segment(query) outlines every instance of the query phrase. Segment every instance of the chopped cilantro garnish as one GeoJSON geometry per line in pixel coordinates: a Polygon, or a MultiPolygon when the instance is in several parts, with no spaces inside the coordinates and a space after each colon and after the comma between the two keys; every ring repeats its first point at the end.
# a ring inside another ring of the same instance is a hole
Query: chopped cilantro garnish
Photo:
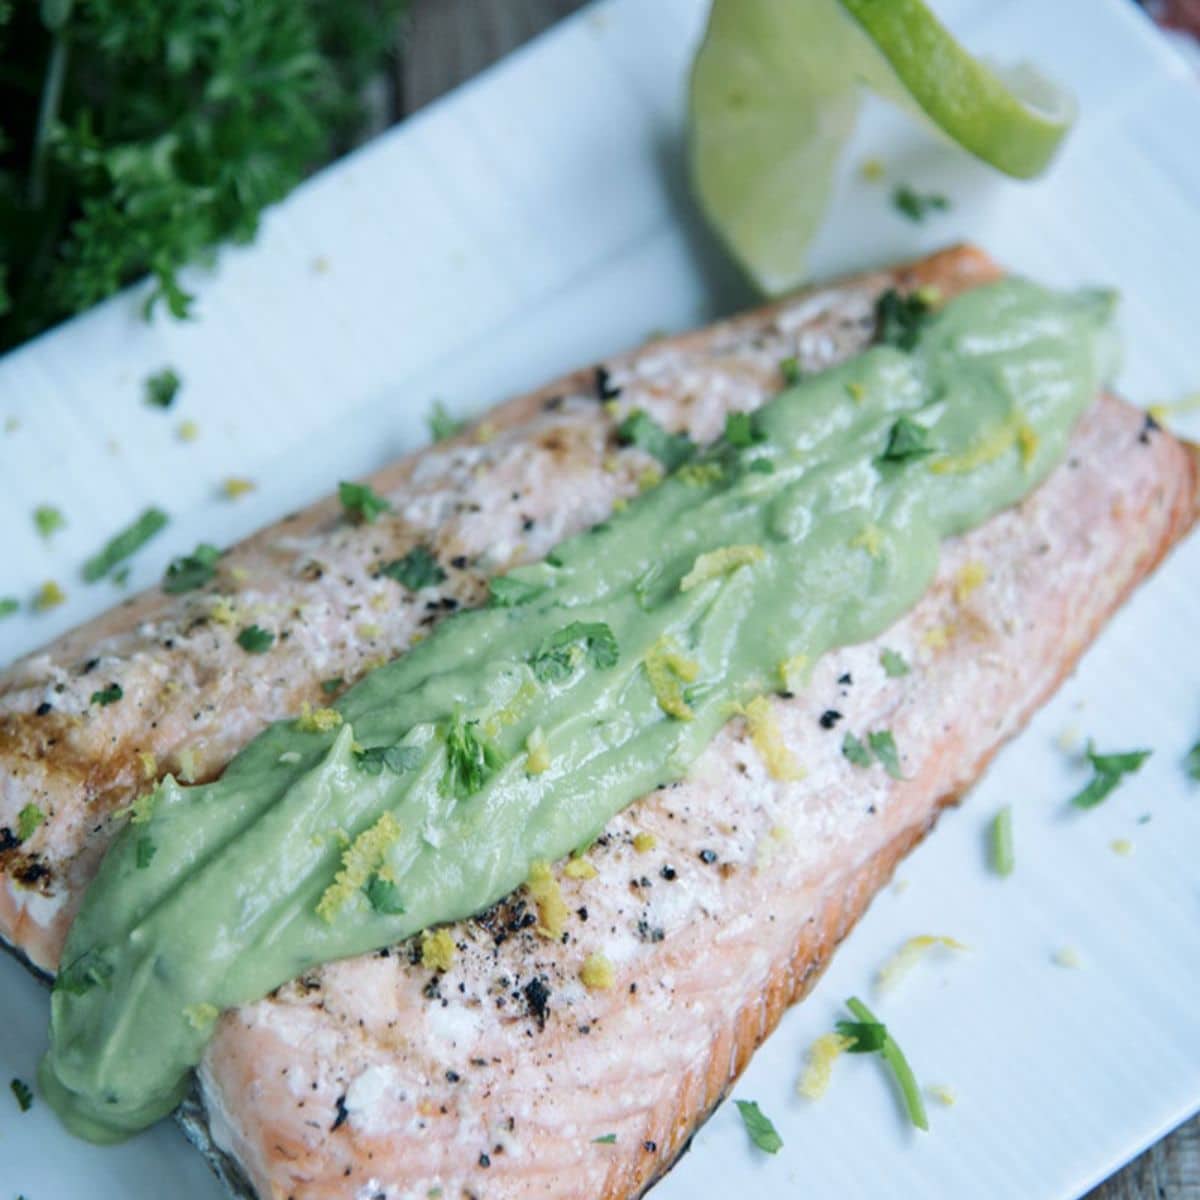
{"type": "Polygon", "coordinates": [[[429,548],[423,545],[417,545],[411,549],[401,558],[388,562],[380,567],[380,573],[414,591],[429,586],[435,585],[445,580],[446,574],[429,548]]]}
{"type": "Polygon", "coordinates": [[[1015,863],[1012,822],[1012,807],[1006,805],[996,815],[993,821],[991,831],[991,853],[993,871],[1005,878],[1012,873],[1015,863]]]}
{"type": "Polygon", "coordinates": [[[648,414],[640,409],[629,414],[617,428],[617,438],[622,445],[635,445],[659,460],[668,471],[672,471],[692,457],[696,448],[690,437],[684,433],[669,433],[648,414]]]}
{"type": "Polygon", "coordinates": [[[908,675],[911,669],[903,656],[896,651],[886,647],[881,651],[880,662],[887,676],[893,678],[902,677],[908,675]]]}
{"type": "Polygon", "coordinates": [[[908,1114],[913,1124],[921,1130],[928,1130],[928,1121],[919,1087],[911,1069],[895,1040],[869,1009],[858,998],[852,997],[845,1004],[861,1026],[874,1026],[884,1031],[883,1041],[878,1050],[892,1071],[900,1088],[902,1097],[908,1114]]]}
{"type": "Polygon", "coordinates": [[[23,842],[29,839],[44,821],[44,815],[42,811],[36,804],[28,803],[18,812],[17,837],[23,842]]]}
{"type": "Polygon", "coordinates": [[[169,594],[179,594],[205,586],[215,577],[217,563],[222,553],[217,547],[207,543],[199,543],[192,554],[174,558],[168,566],[164,575],[163,590],[169,594]]]}
{"type": "Polygon", "coordinates": [[[156,852],[157,848],[151,839],[144,835],[137,839],[135,854],[136,854],[136,869],[144,869],[149,866],[156,852]]]}
{"type": "Polygon", "coordinates": [[[20,603],[17,598],[9,596],[10,597],[0,597],[0,618],[8,617],[18,612],[20,608],[20,603]]]}
{"type": "Polygon", "coordinates": [[[132,555],[167,525],[168,517],[162,510],[152,507],[145,510],[131,525],[114,536],[100,551],[85,562],[81,572],[86,582],[95,582],[107,575],[121,562],[132,555]]]}
{"type": "Polygon", "coordinates": [[[499,751],[477,733],[478,720],[463,721],[457,717],[446,732],[446,764],[441,783],[442,793],[464,801],[478,791],[503,761],[499,751]]]}
{"type": "Polygon", "coordinates": [[[547,590],[544,584],[529,582],[513,576],[494,577],[490,582],[490,602],[493,607],[513,607],[527,603],[540,595],[547,590]]]}
{"type": "Polygon", "coordinates": [[[904,778],[900,767],[898,754],[893,734],[888,730],[869,732],[867,740],[870,748],[889,776],[898,780],[904,778]]]}
{"type": "Polygon", "coordinates": [[[609,1145],[615,1144],[617,1139],[615,1133],[610,1133],[599,1136],[592,1139],[592,1144],[609,1145]]]}
{"type": "Polygon", "coordinates": [[[872,762],[872,755],[866,746],[852,733],[847,733],[843,739],[842,752],[845,758],[854,765],[860,767],[869,767],[872,762]]]}
{"type": "Polygon", "coordinates": [[[876,335],[879,343],[894,346],[907,352],[915,348],[922,327],[930,311],[930,307],[926,300],[916,293],[902,294],[890,289],[881,294],[876,304],[876,335]]]}
{"type": "Polygon", "coordinates": [[[782,360],[779,365],[781,374],[788,386],[797,384],[802,379],[802,372],[796,356],[791,356],[782,360]]]}
{"type": "Polygon", "coordinates": [[[339,676],[322,681],[320,685],[322,692],[326,695],[332,695],[339,691],[345,683],[343,677],[339,676]]]}
{"type": "Polygon", "coordinates": [[[1073,806],[1086,809],[1099,805],[1118,786],[1124,776],[1137,771],[1151,754],[1151,750],[1140,750],[1103,755],[1095,753],[1093,745],[1089,740],[1086,756],[1094,771],[1093,779],[1070,800],[1073,806]]]}
{"type": "Polygon", "coordinates": [[[835,1026],[836,1032],[841,1036],[850,1040],[851,1044],[845,1048],[852,1053],[868,1053],[882,1050],[887,1038],[887,1030],[885,1025],[872,1021],[854,1021],[838,1020],[835,1026]]]}
{"type": "Polygon", "coordinates": [[[12,1078],[10,1086],[22,1113],[29,1111],[33,1103],[33,1092],[29,1085],[19,1078],[12,1078]]]}
{"type": "Polygon", "coordinates": [[[248,653],[259,654],[266,652],[274,643],[275,635],[271,632],[262,628],[256,624],[251,624],[240,631],[237,635],[236,640],[240,647],[248,653]]]}
{"type": "Polygon", "coordinates": [[[373,874],[364,887],[364,892],[371,906],[375,911],[384,915],[397,915],[405,912],[405,908],[401,900],[400,891],[395,882],[383,878],[378,874],[373,874]]]}
{"type": "Polygon", "coordinates": [[[382,513],[390,510],[390,503],[378,494],[368,485],[344,481],[339,483],[339,498],[345,512],[351,519],[370,524],[382,513]]]}
{"type": "Polygon", "coordinates": [[[1191,780],[1200,782],[1200,740],[1190,750],[1184,759],[1183,765],[1185,772],[1191,780]]]}
{"type": "Polygon", "coordinates": [[[930,443],[930,434],[927,428],[905,416],[900,416],[895,422],[890,430],[887,444],[878,461],[898,463],[925,456],[933,452],[934,448],[930,443]]]}
{"type": "Polygon", "coordinates": [[[906,184],[900,184],[894,190],[892,196],[893,206],[902,214],[917,223],[921,223],[930,212],[948,210],[950,206],[949,201],[944,195],[936,193],[919,193],[906,184]]]}
{"type": "Polygon", "coordinates": [[[86,952],[58,972],[53,985],[55,991],[61,991],[74,995],[82,995],[96,986],[109,987],[114,971],[112,964],[106,960],[99,951],[91,950],[86,952]]]}
{"type": "Polygon", "coordinates": [[[399,774],[412,769],[419,765],[422,753],[418,747],[407,745],[397,745],[385,747],[370,747],[354,753],[357,768],[370,776],[379,776],[385,767],[393,773],[399,774]]]}
{"type": "Polygon", "coordinates": [[[124,694],[121,686],[114,682],[105,688],[91,693],[90,703],[103,707],[121,700],[124,694]]]}
{"type": "Polygon", "coordinates": [[[33,512],[33,519],[36,530],[41,537],[48,539],[55,533],[65,527],[66,522],[61,510],[52,505],[44,504],[36,507],[33,512]]]}
{"type": "Polygon", "coordinates": [[[591,665],[599,669],[606,669],[615,665],[619,656],[618,644],[610,627],[603,622],[589,623],[573,622],[544,640],[530,661],[535,676],[542,682],[560,682],[571,674],[574,664],[576,643],[583,643],[583,651],[591,665]]]}
{"type": "Polygon", "coordinates": [[[763,458],[757,458],[750,461],[746,468],[751,472],[765,474],[773,474],[775,470],[774,464],[769,459],[763,458]]]}
{"type": "Polygon", "coordinates": [[[783,1142],[770,1119],[763,1114],[756,1102],[737,1100],[735,1102],[749,1137],[756,1147],[770,1154],[775,1154],[782,1148],[783,1142]]]}
{"type": "Polygon", "coordinates": [[[463,422],[451,416],[440,400],[435,400],[427,416],[427,423],[433,441],[439,442],[455,435],[463,427],[463,422]]]}
{"type": "Polygon", "coordinates": [[[147,377],[144,382],[145,392],[145,401],[148,405],[162,409],[170,409],[176,398],[182,382],[179,376],[172,368],[168,367],[147,377]]]}
{"type": "Polygon", "coordinates": [[[766,438],[766,434],[758,425],[757,414],[745,412],[731,412],[726,415],[725,430],[725,440],[731,446],[741,449],[763,442],[766,438]]]}

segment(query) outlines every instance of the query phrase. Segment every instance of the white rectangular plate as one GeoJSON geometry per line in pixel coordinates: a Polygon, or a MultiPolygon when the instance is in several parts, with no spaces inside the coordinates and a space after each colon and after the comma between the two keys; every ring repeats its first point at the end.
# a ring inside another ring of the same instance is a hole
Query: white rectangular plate
{"type": "MultiPolygon", "coordinates": [[[[170,510],[172,525],[136,558],[129,589],[152,584],[169,558],[203,539],[224,544],[419,444],[433,398],[464,414],[663,329],[681,329],[749,302],[749,292],[694,218],[680,153],[685,70],[703,22],[704,0],[609,0],[568,21],[458,92],[310,181],[268,218],[253,248],[223,253],[216,273],[195,273],[199,318],[187,324],[139,321],[138,294],[122,296],[0,361],[0,452],[0,593],[28,597],[44,579],[59,579],[70,599],[51,613],[0,622],[0,662],[6,662],[121,599],[112,585],[79,583],[80,561],[150,502],[170,510]],[[141,380],[167,363],[186,381],[174,410],[164,414],[141,403],[141,380]],[[41,501],[60,505],[69,526],[48,545],[35,535],[29,512],[41,501]],[[258,489],[236,503],[220,497],[223,478],[251,477],[258,489]],[[199,423],[200,440],[184,445],[173,432],[183,418],[199,423]]],[[[751,1149],[733,1107],[722,1108],[655,1195],[657,1200],[716,1200],[752,1191],[758,1197],[1075,1197],[1200,1105],[1200,930],[1197,917],[1200,790],[1186,784],[1179,760],[1200,733],[1200,542],[1193,538],[1123,610],[1068,685],[900,872],[903,883],[878,899],[811,998],[787,1017],[735,1090],[774,1118],[786,1147],[776,1159],[751,1149]],[[931,1134],[907,1128],[875,1060],[843,1059],[827,1098],[815,1105],[794,1095],[805,1048],[900,943],[915,933],[949,933],[974,947],[969,954],[931,960],[880,1006],[925,1083],[953,1086],[958,1105],[933,1109],[931,1134]],[[1064,803],[1086,775],[1055,743],[1075,727],[1106,749],[1155,748],[1152,760],[1100,809],[1078,815],[1064,803]],[[1003,882],[985,869],[985,824],[1003,803],[1015,805],[1017,873],[1003,882]],[[1072,971],[1051,961],[1061,947],[1075,947],[1083,965],[1072,971]],[[1120,837],[1135,843],[1130,859],[1109,848],[1120,837]]],[[[1104,282],[1124,292],[1125,391],[1140,402],[1165,401],[1200,385],[1195,349],[1200,271],[1200,86],[1128,0],[945,0],[937,7],[971,46],[1001,59],[1033,59],[1076,91],[1083,117],[1051,175],[1033,186],[1009,182],[872,103],[847,159],[834,211],[812,255],[816,277],[909,256],[966,236],[1013,267],[1053,283],[1104,282]],[[895,214],[887,195],[898,180],[951,196],[953,209],[917,227],[895,214]],[[884,184],[865,184],[854,168],[871,155],[889,164],[884,184]]],[[[25,1116],[12,1103],[0,1121],[2,1190],[36,1200],[87,1195],[97,1200],[214,1200],[220,1188],[169,1124],[108,1151],[71,1140],[41,1101],[25,1116]]],[[[0,961],[0,1080],[31,1079],[44,1044],[47,995],[15,962],[0,961]]]]}

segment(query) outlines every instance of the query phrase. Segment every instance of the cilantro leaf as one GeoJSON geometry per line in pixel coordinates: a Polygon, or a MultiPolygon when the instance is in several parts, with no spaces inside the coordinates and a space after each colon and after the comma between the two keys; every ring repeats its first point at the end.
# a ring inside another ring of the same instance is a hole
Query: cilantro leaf
{"type": "Polygon", "coordinates": [[[609,1145],[615,1144],[617,1139],[615,1133],[609,1133],[591,1139],[592,1144],[609,1145]]]}
{"type": "Polygon", "coordinates": [[[433,442],[439,442],[454,436],[463,426],[464,422],[451,416],[440,400],[434,400],[426,419],[433,442]]]}
{"type": "Polygon", "coordinates": [[[48,539],[55,533],[65,527],[66,522],[61,510],[52,505],[44,504],[36,507],[33,513],[33,519],[36,530],[41,537],[48,539]]]}
{"type": "Polygon", "coordinates": [[[408,745],[396,745],[385,747],[370,747],[354,753],[357,768],[370,776],[379,776],[384,768],[395,774],[400,774],[417,767],[420,763],[422,755],[419,747],[408,745]]]}
{"type": "Polygon", "coordinates": [[[42,811],[36,804],[28,803],[22,808],[18,814],[17,835],[20,841],[24,842],[32,836],[44,821],[44,815],[42,811]]]}
{"type": "Polygon", "coordinates": [[[619,657],[619,647],[610,627],[603,622],[589,623],[575,621],[546,638],[530,661],[535,677],[542,682],[560,682],[571,674],[574,664],[576,643],[583,642],[583,651],[591,665],[599,669],[608,669],[615,665],[619,657]]]}
{"type": "Polygon", "coordinates": [[[527,581],[511,575],[492,578],[489,585],[491,607],[515,607],[529,602],[541,595],[547,590],[546,585],[527,581]]]}
{"type": "Polygon", "coordinates": [[[925,456],[933,452],[934,448],[930,441],[930,432],[926,427],[905,416],[900,416],[891,428],[886,446],[878,461],[898,463],[925,456]]]}
{"type": "Polygon", "coordinates": [[[782,360],[779,365],[781,374],[786,384],[790,386],[799,383],[802,377],[802,371],[796,356],[791,356],[782,360]]]}
{"type": "Polygon", "coordinates": [[[880,653],[880,662],[887,676],[891,678],[903,677],[910,674],[911,668],[903,656],[896,651],[885,647],[880,653]]]}
{"type": "Polygon", "coordinates": [[[643,410],[638,409],[629,414],[618,426],[617,435],[620,444],[637,446],[659,460],[668,471],[672,471],[692,457],[697,447],[686,433],[669,433],[643,410]]]}
{"type": "Polygon", "coordinates": [[[114,682],[105,688],[91,693],[90,703],[103,707],[121,700],[124,694],[121,686],[114,682]]]}
{"type": "Polygon", "coordinates": [[[890,730],[881,730],[869,733],[867,740],[870,748],[889,776],[900,781],[904,778],[900,767],[898,753],[893,735],[890,730]]]}
{"type": "Polygon", "coordinates": [[[18,1078],[12,1078],[10,1086],[21,1111],[25,1112],[29,1111],[33,1104],[33,1093],[31,1087],[25,1082],[18,1078]]]}
{"type": "Polygon", "coordinates": [[[442,793],[463,801],[479,791],[503,761],[499,752],[491,743],[480,737],[477,731],[478,721],[455,718],[446,732],[446,764],[441,783],[442,793]]]}
{"type": "Polygon", "coordinates": [[[144,869],[148,868],[157,851],[157,847],[148,836],[143,835],[137,839],[135,854],[137,869],[144,869]]]}
{"type": "Polygon", "coordinates": [[[783,1142],[770,1119],[763,1114],[756,1102],[737,1100],[735,1102],[748,1135],[755,1146],[767,1153],[775,1154],[782,1148],[783,1142]]]}
{"type": "Polygon", "coordinates": [[[395,882],[383,878],[377,873],[372,875],[363,889],[372,908],[377,912],[384,915],[397,915],[405,912],[405,907],[401,899],[400,891],[395,882]]]}
{"type": "Polygon", "coordinates": [[[114,972],[112,964],[97,950],[89,950],[62,969],[55,978],[53,990],[75,995],[83,995],[97,986],[109,988],[114,972]]]}
{"type": "Polygon", "coordinates": [[[181,378],[172,368],[168,367],[147,377],[144,382],[146,404],[161,409],[168,409],[173,405],[181,385],[181,378]]]}
{"type": "Polygon", "coordinates": [[[120,563],[131,556],[167,525],[168,517],[162,510],[152,507],[147,509],[129,526],[111,538],[99,552],[85,561],[82,571],[83,579],[88,582],[95,582],[107,575],[120,563]]]}
{"type": "Polygon", "coordinates": [[[322,692],[326,695],[334,695],[341,689],[344,684],[344,678],[340,676],[324,680],[320,684],[322,692]]]}
{"type": "Polygon", "coordinates": [[[408,589],[415,591],[425,587],[435,585],[445,580],[446,574],[429,548],[423,545],[416,545],[400,558],[380,566],[379,573],[399,582],[408,589]]]}
{"type": "Polygon", "coordinates": [[[936,211],[948,211],[950,204],[946,196],[936,193],[919,193],[906,184],[900,184],[894,190],[892,196],[893,206],[902,214],[916,223],[921,223],[929,213],[936,211]]]}
{"type": "Polygon", "coordinates": [[[834,1027],[839,1035],[850,1039],[854,1043],[846,1049],[852,1053],[870,1053],[882,1050],[887,1040],[887,1027],[881,1023],[870,1021],[853,1021],[839,1020],[834,1027]]]}
{"type": "Polygon", "coordinates": [[[20,603],[18,599],[14,597],[0,597],[0,619],[10,616],[18,612],[20,608],[20,603]]]}
{"type": "Polygon", "coordinates": [[[242,629],[235,638],[239,646],[249,654],[261,654],[269,650],[275,641],[275,635],[254,623],[242,629]]]}
{"type": "Polygon", "coordinates": [[[1136,772],[1150,755],[1151,750],[1140,750],[1102,755],[1095,752],[1093,744],[1089,741],[1086,756],[1093,769],[1093,778],[1070,801],[1073,806],[1087,810],[1098,805],[1118,786],[1125,775],[1136,772]]]}
{"type": "Polygon", "coordinates": [[[1189,778],[1194,781],[1200,782],[1200,740],[1189,751],[1184,760],[1184,769],[1189,778]]]}
{"type": "Polygon", "coordinates": [[[756,413],[740,412],[731,412],[726,414],[725,431],[725,441],[734,448],[743,449],[765,441],[767,435],[759,426],[756,413]]]}
{"type": "Polygon", "coordinates": [[[845,758],[857,767],[869,767],[872,763],[872,755],[865,745],[854,735],[848,732],[843,739],[842,752],[845,758]]]}
{"type": "Polygon", "coordinates": [[[910,351],[914,349],[930,312],[930,305],[916,293],[902,295],[893,289],[888,289],[880,295],[875,308],[877,341],[881,344],[893,346],[905,351],[910,351]]]}
{"type": "Polygon", "coordinates": [[[207,543],[200,543],[191,554],[175,558],[169,564],[164,575],[162,587],[167,594],[179,594],[205,586],[215,577],[217,563],[222,553],[217,547],[207,543]]]}
{"type": "Polygon", "coordinates": [[[368,524],[373,523],[381,513],[390,511],[391,505],[387,500],[380,496],[368,485],[344,481],[339,483],[339,499],[347,516],[353,520],[368,524]]]}

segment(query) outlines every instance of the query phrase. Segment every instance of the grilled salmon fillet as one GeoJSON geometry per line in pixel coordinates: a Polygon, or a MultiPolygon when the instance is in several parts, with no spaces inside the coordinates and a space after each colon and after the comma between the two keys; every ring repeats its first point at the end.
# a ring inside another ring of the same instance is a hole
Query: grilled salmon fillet
{"type": "MultiPolygon", "coordinates": [[[[449,927],[457,950],[447,970],[424,968],[419,940],[313,971],[262,1001],[225,1014],[199,1071],[199,1092],[184,1121],[237,1190],[263,1197],[486,1197],[625,1198],[639,1194],[668,1166],[790,1003],[802,995],[889,872],[1061,679],[1110,613],[1193,521],[1198,504],[1196,456],[1120,400],[1102,396],[1075,429],[1068,458],[1024,503],[944,546],[938,578],[921,603],[881,638],[822,658],[803,693],[773,701],[782,736],[809,773],[801,783],[772,780],[738,719],[725,728],[683,782],[653,793],[618,816],[560,887],[571,915],[561,940],[542,937],[533,900],[519,892],[480,917],[449,927]],[[905,778],[853,766],[841,753],[842,737],[891,730],[905,778]],[[891,679],[878,661],[883,647],[903,654],[913,671],[891,679]]],[[[123,808],[167,768],[210,778],[268,721],[326,700],[322,680],[351,680],[457,606],[478,601],[486,579],[605,516],[653,464],[640,450],[615,446],[616,423],[635,407],[703,442],[719,434],[728,411],[754,408],[778,389],[783,358],[814,370],[862,350],[873,332],[873,303],[883,287],[933,285],[949,296],[999,273],[981,252],[961,247],[899,271],[871,274],[811,292],[696,334],[657,343],[501,407],[464,436],[387,469],[371,481],[395,510],[372,526],[350,526],[330,501],[261,533],[225,556],[215,585],[179,598],[148,594],[17,664],[0,681],[0,822],[6,885],[0,896],[0,932],[38,966],[53,970],[72,914],[123,808]],[[376,570],[417,543],[433,546],[448,579],[414,595],[376,570]],[[279,632],[270,653],[247,659],[233,638],[251,620],[279,632]],[[33,801],[47,816],[28,843],[15,841],[16,813],[33,801]],[[122,703],[89,707],[90,692],[118,682],[122,703]]]]}

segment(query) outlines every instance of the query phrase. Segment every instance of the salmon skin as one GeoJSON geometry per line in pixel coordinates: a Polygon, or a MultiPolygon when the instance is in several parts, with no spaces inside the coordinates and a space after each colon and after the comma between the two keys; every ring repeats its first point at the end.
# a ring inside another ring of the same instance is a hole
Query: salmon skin
{"type": "MultiPolygon", "coordinates": [[[[1120,401],[1102,396],[1077,426],[1067,460],[1022,504],[944,546],[937,580],[915,609],[879,639],[823,657],[803,692],[771,703],[784,741],[809,772],[802,783],[771,780],[739,719],[725,728],[683,782],[654,792],[618,816],[570,874],[557,873],[569,916],[561,940],[539,935],[535,900],[521,892],[450,931],[456,950],[446,970],[422,966],[421,940],[314,970],[266,999],[222,1016],[183,1122],[236,1192],[262,1197],[453,1197],[622,1199],[641,1193],[667,1168],[789,1004],[804,993],[889,872],[1061,680],[1113,610],[1195,518],[1198,486],[1195,454],[1120,401]],[[904,779],[848,762],[841,739],[887,728],[896,738],[904,779]],[[879,664],[883,648],[899,652],[913,669],[894,679],[879,664]]],[[[322,679],[354,680],[376,655],[396,653],[448,610],[480,599],[485,579],[604,517],[653,461],[614,442],[615,424],[635,407],[703,442],[720,433],[726,412],[754,408],[780,388],[779,362],[794,355],[807,371],[855,354],[871,339],[875,298],[887,286],[936,285],[946,296],[997,276],[986,256],[966,248],[801,295],[694,335],[659,342],[502,407],[458,440],[397,464],[371,481],[394,506],[375,526],[348,526],[330,501],[252,538],[223,559],[217,583],[182,597],[145,596],[14,666],[0,683],[0,823],[11,832],[23,804],[37,802],[48,818],[30,840],[5,849],[0,932],[39,966],[53,969],[70,917],[123,808],[165,768],[211,777],[266,722],[323,699],[322,679]],[[432,546],[448,578],[412,596],[376,573],[378,565],[419,543],[432,546]],[[248,660],[232,642],[238,628],[258,612],[273,612],[290,633],[268,654],[248,660]],[[123,703],[90,709],[84,695],[116,681],[123,703]]]]}

